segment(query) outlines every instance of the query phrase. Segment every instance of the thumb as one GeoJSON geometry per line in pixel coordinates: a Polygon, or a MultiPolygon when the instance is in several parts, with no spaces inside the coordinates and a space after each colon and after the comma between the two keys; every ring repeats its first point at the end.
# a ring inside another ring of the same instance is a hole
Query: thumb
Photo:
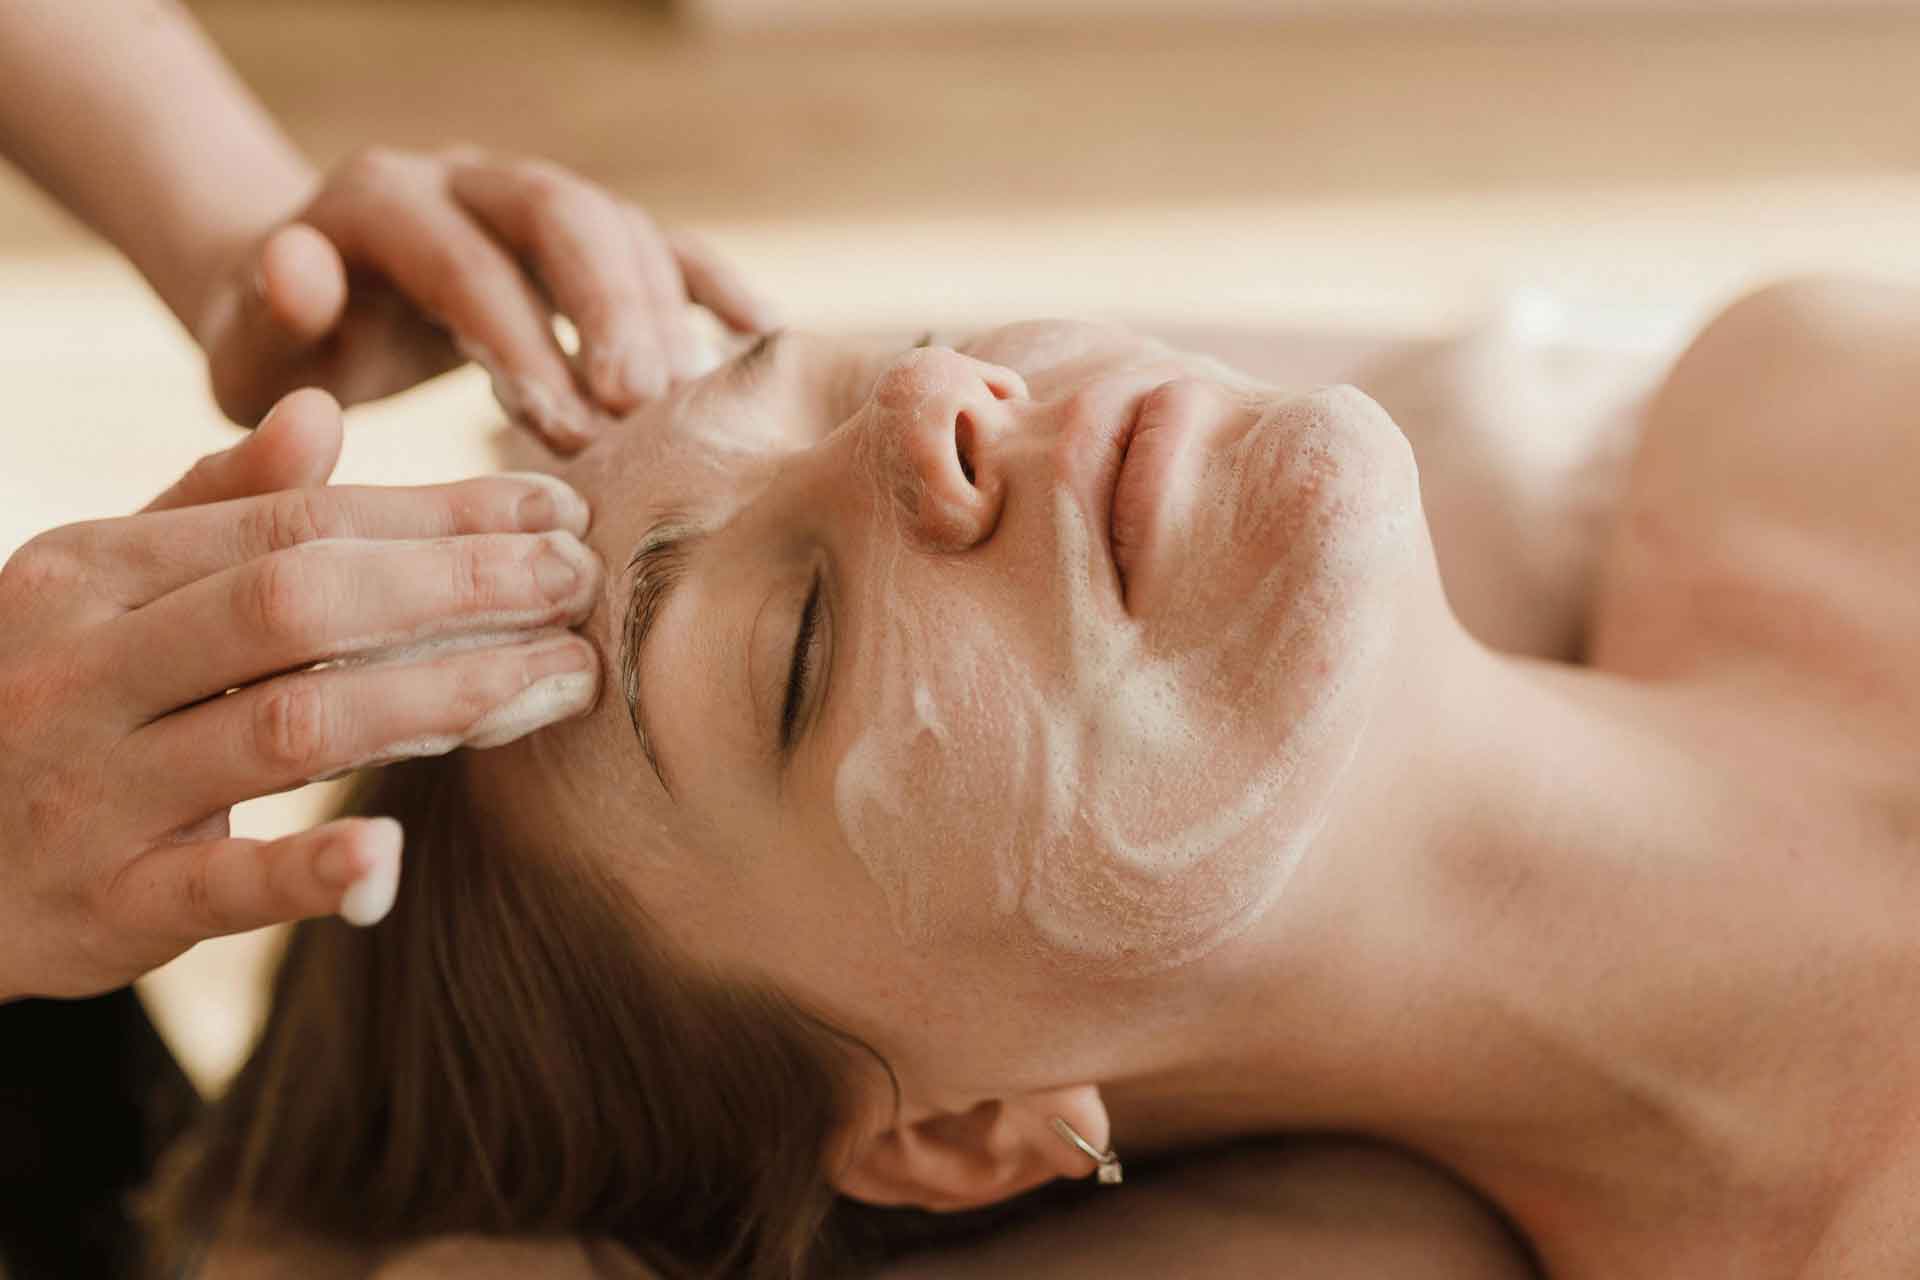
{"type": "Polygon", "coordinates": [[[158,511],[325,484],[337,464],[342,445],[343,425],[339,404],[327,392],[307,387],[287,395],[269,412],[257,430],[231,448],[205,456],[143,510],[158,511]]]}
{"type": "Polygon", "coordinates": [[[348,301],[347,270],[337,247],[323,234],[309,224],[294,222],[277,229],[262,243],[247,266],[247,274],[234,285],[231,301],[211,318],[203,335],[216,400],[235,421],[252,421],[276,395],[309,380],[314,347],[331,335],[340,321],[348,301]]]}

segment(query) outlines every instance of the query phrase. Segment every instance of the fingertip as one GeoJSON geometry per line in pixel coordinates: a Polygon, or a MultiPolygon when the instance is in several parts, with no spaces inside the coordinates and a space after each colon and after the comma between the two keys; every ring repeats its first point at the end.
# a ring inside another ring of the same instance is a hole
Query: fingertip
{"type": "Polygon", "coordinates": [[[644,340],[620,336],[603,338],[586,344],[581,362],[583,375],[589,390],[600,404],[615,413],[624,413],[636,407],[644,398],[629,372],[629,367],[643,351],[644,340]]]}
{"type": "Polygon", "coordinates": [[[263,492],[324,484],[337,464],[343,443],[343,413],[337,400],[324,389],[309,387],[295,390],[282,397],[264,417],[255,433],[240,446],[254,471],[252,492],[263,492]]]}
{"type": "Polygon", "coordinates": [[[668,376],[661,365],[667,357],[657,342],[649,340],[642,342],[629,342],[620,365],[620,382],[632,403],[643,403],[663,395],[668,385],[668,376]]]}
{"type": "Polygon", "coordinates": [[[516,507],[518,528],[526,532],[540,532],[557,527],[584,538],[591,525],[591,508],[585,499],[571,486],[556,476],[540,472],[523,471],[502,473],[503,478],[522,481],[532,488],[521,500],[516,507]]]}
{"type": "Polygon", "coordinates": [[[315,342],[332,331],[346,307],[348,288],[345,263],[333,242],[312,226],[296,222],[277,229],[262,246],[258,261],[258,288],[269,314],[296,342],[315,342]]]}
{"type": "Polygon", "coordinates": [[[357,823],[359,872],[346,889],[341,899],[337,914],[346,922],[357,927],[372,927],[388,915],[397,896],[404,833],[400,823],[391,817],[377,817],[357,823]]]}
{"type": "Polygon", "coordinates": [[[712,312],[733,332],[745,335],[762,335],[777,331],[784,326],[784,320],[780,312],[770,304],[742,290],[735,290],[723,296],[718,294],[701,298],[700,302],[712,312]]]}
{"type": "Polygon", "coordinates": [[[597,436],[594,415],[570,384],[562,393],[536,378],[506,376],[496,372],[493,379],[496,398],[514,421],[528,425],[556,452],[569,455],[584,449],[597,436]]]}

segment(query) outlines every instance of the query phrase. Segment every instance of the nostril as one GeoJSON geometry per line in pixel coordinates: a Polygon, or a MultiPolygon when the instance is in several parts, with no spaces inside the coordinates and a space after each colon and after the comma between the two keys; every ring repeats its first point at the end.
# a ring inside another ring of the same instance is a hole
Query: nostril
{"type": "Polygon", "coordinates": [[[965,411],[956,416],[954,437],[957,459],[963,477],[970,486],[976,484],[976,474],[973,462],[974,436],[974,426],[971,418],[965,411]]]}

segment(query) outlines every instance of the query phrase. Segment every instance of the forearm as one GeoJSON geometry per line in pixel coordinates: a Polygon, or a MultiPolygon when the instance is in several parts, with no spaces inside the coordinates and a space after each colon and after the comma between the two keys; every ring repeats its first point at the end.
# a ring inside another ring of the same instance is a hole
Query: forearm
{"type": "Polygon", "coordinates": [[[127,256],[191,332],[199,329],[205,291],[220,265],[301,204],[314,180],[311,169],[175,0],[7,0],[0,17],[0,151],[127,256]]]}

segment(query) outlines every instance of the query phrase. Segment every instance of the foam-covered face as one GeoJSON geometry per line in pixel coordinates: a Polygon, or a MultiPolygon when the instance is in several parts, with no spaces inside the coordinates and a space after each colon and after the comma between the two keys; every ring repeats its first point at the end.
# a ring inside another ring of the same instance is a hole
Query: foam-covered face
{"type": "MultiPolygon", "coordinates": [[[[592,718],[537,737],[530,755],[549,798],[537,820],[605,852],[677,943],[718,968],[770,977],[860,1030],[865,1006],[915,992],[1004,991],[1071,973],[1145,974],[1190,962],[1236,936],[1273,904],[1313,845],[1372,708],[1422,528],[1411,451],[1382,410],[1350,388],[1291,395],[1252,386],[1221,367],[1104,326],[1043,322],[992,331],[957,348],[910,348],[785,334],[637,415],[566,472],[595,506],[592,540],[609,564],[608,599],[586,630],[631,677],[632,715],[617,675],[592,718]]],[[[529,770],[489,765],[509,789],[529,770]]]]}

